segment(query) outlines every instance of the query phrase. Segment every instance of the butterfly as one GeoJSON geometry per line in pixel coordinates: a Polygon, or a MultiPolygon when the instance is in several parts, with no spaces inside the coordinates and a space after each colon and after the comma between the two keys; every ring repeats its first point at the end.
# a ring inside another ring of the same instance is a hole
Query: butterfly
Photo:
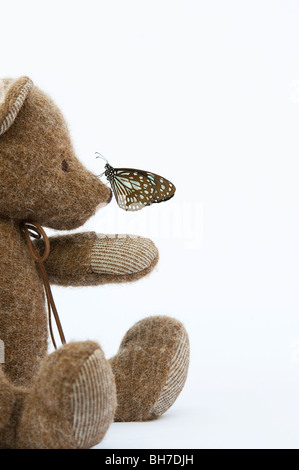
{"type": "Polygon", "coordinates": [[[149,171],[127,168],[115,168],[110,165],[106,159],[106,158],[97,152],[97,158],[101,158],[106,161],[105,170],[99,177],[105,175],[110,184],[116,199],[116,201],[120,208],[127,211],[137,211],[154,203],[158,203],[169,200],[174,196],[176,189],[173,183],[172,183],[165,178],[149,171]]]}

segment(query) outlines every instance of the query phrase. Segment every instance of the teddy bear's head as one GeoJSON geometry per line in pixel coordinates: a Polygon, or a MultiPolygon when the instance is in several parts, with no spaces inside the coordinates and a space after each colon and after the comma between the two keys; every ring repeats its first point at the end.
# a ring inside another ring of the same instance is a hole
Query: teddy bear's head
{"type": "Polygon", "coordinates": [[[93,214],[97,208],[110,202],[112,195],[111,190],[81,164],[75,155],[65,121],[59,110],[50,98],[36,87],[28,77],[22,77],[16,80],[10,79],[0,80],[0,217],[18,220],[34,220],[43,225],[56,229],[73,229],[81,225],[93,214]]]}

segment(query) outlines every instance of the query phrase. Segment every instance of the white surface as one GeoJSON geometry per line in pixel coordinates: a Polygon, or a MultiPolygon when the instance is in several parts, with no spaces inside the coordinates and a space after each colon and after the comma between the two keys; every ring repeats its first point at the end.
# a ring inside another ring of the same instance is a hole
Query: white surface
{"type": "Polygon", "coordinates": [[[299,320],[298,277],[299,63],[299,4],[296,0],[200,1],[181,0],[121,1],[7,1],[1,5],[1,76],[28,75],[55,99],[67,118],[77,153],[87,166],[98,174],[104,169],[94,158],[94,151],[102,152],[114,166],[129,166],[154,171],[172,180],[178,186],[174,200],[129,215],[118,209],[114,201],[89,221],[84,228],[111,233],[138,233],[151,236],[160,249],[160,263],[150,277],[132,285],[74,289],[55,288],[54,293],[67,339],[97,339],[108,356],[114,354],[125,331],[136,321],[150,314],[167,314],[182,320],[190,333],[192,357],[189,376],[184,392],[170,411],[159,421],[147,423],[113,424],[99,448],[299,448],[299,320]]]}

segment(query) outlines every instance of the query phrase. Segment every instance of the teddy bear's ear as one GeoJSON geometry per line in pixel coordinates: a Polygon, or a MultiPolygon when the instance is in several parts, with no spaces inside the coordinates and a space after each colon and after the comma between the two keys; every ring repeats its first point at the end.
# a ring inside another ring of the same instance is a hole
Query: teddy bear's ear
{"type": "Polygon", "coordinates": [[[30,78],[26,77],[22,77],[17,79],[0,79],[0,136],[6,132],[15,120],[28,94],[33,86],[33,83],[30,78]]]}

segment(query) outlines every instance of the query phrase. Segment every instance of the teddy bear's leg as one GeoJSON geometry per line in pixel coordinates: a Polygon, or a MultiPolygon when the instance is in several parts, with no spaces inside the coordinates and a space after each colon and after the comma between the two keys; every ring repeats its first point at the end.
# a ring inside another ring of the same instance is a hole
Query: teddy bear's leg
{"type": "Polygon", "coordinates": [[[115,377],[118,405],[114,421],[143,421],[155,419],[162,415],[174,402],[183,388],[187,375],[189,363],[189,342],[186,330],[179,321],[165,316],[153,316],[145,319],[135,324],[126,334],[121,344],[117,355],[109,360],[115,377]]]}
{"type": "Polygon", "coordinates": [[[77,448],[89,448],[99,443],[105,434],[114,417],[116,405],[116,394],[114,378],[109,364],[99,346],[92,341],[68,343],[47,357],[42,363],[39,371],[26,396],[21,410],[16,429],[16,448],[50,449],[77,448]]]}

